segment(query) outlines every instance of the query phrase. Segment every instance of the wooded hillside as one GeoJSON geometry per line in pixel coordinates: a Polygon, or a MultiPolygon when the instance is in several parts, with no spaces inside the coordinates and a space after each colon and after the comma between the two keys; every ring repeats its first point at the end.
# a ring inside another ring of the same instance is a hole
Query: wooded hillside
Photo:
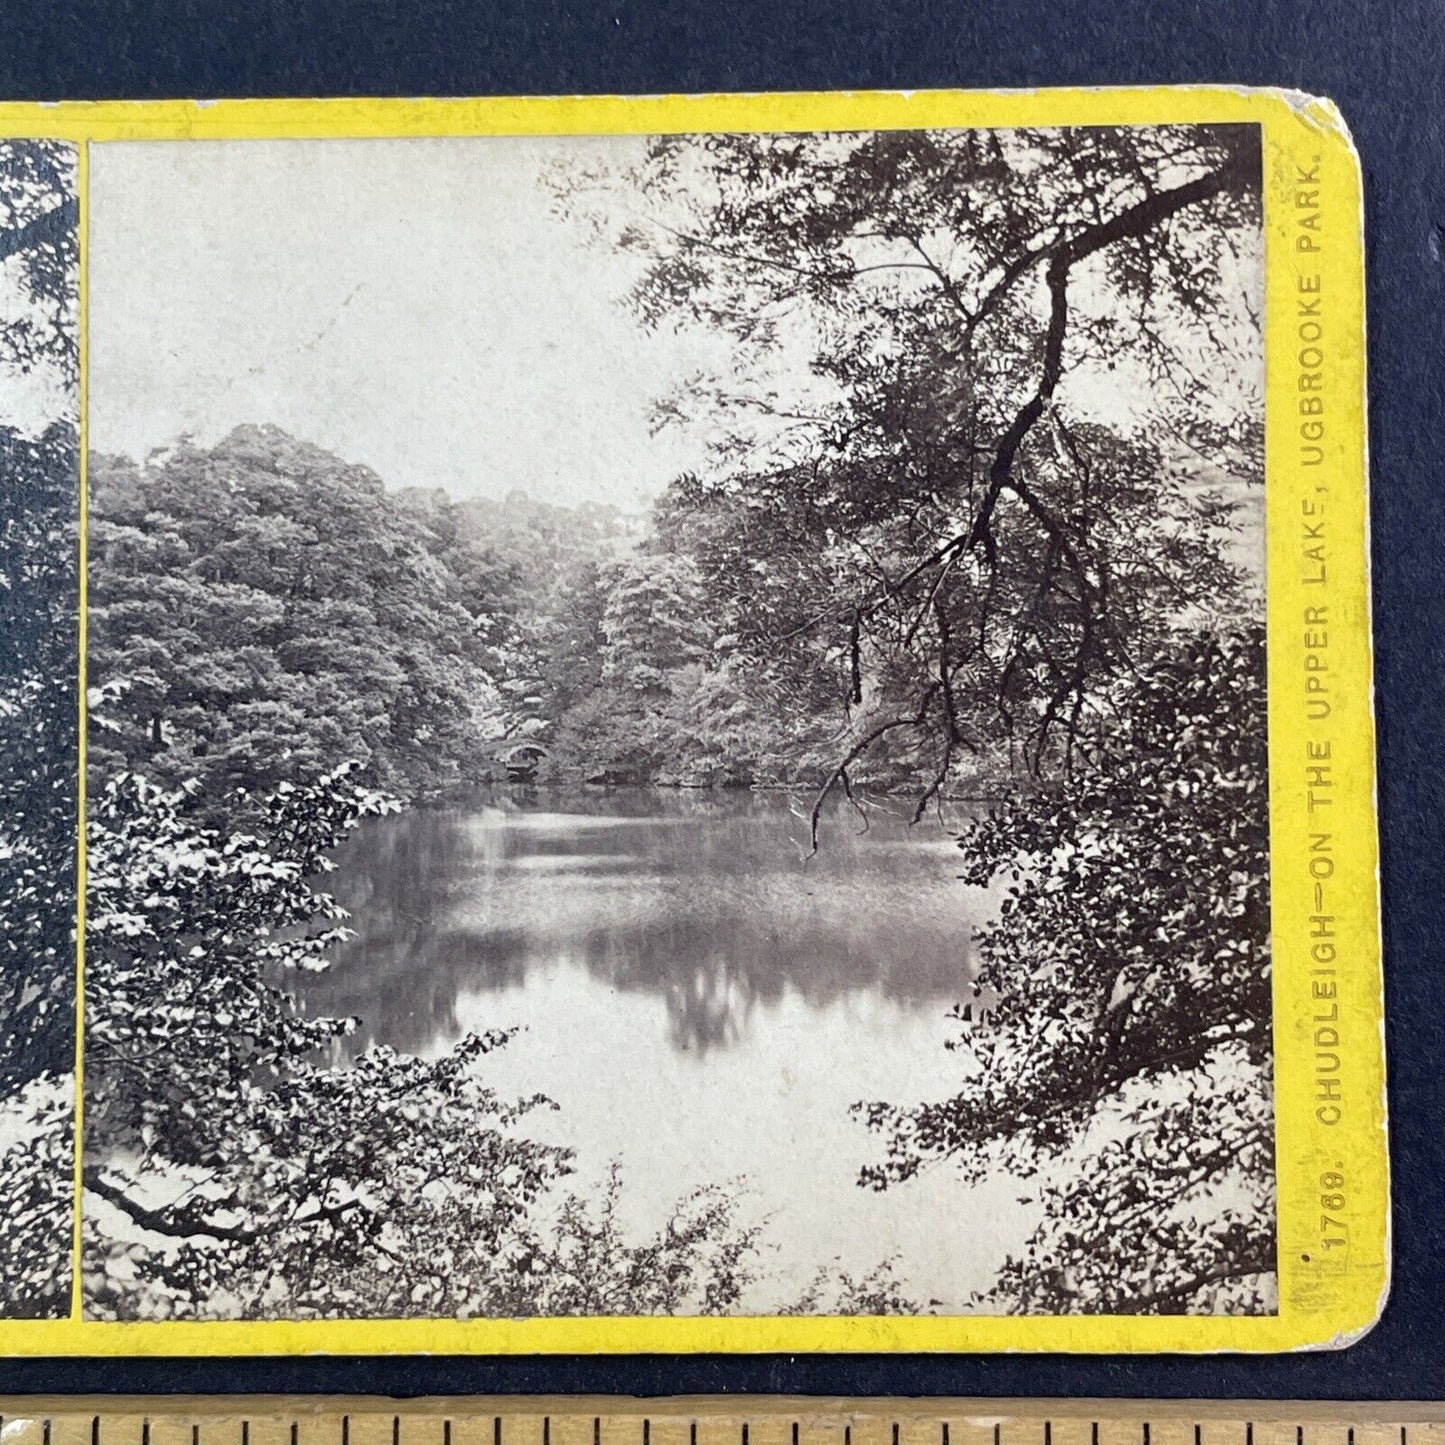
{"type": "MultiPolygon", "coordinates": [[[[1263,462],[1258,299],[1260,140],[1248,126],[1112,129],[655,138],[635,170],[553,175],[557,217],[642,262],[630,305],[642,327],[701,326],[729,339],[733,370],[660,399],[659,423],[722,427],[707,466],[673,479],[646,517],[540,505],[506,489],[504,456],[466,502],[435,491],[390,492],[375,474],[270,427],[243,427],[210,448],[184,442],[144,460],[94,459],[91,504],[92,995],[89,999],[87,1289],[103,1315],[494,1313],[736,1309],[757,1244],[711,1179],[652,1241],[619,1236],[613,1198],[556,1201],[571,1159],[526,1134],[536,1100],[502,1101],[485,1084],[492,1034],[428,1063],[374,1048],[349,1073],[321,1067],[316,1050],[347,1022],[304,1018],[276,976],[326,965],[346,923],[316,884],[337,841],[367,816],[510,775],[572,782],[798,786],[817,849],[825,802],[845,797],[865,819],[870,789],[906,792],[915,817],[956,791],[987,796],[995,811],[960,837],[967,879],[1004,895],[979,948],[999,1008],[983,1020],[961,999],[955,1050],[938,1058],[938,1103],[862,1102],[880,1153],[860,1182],[897,1193],[933,1162],[1025,1180],[1043,1223],[973,1308],[1030,1312],[1261,1312],[1274,1304],[1267,801],[1258,507],[1263,462]]],[[[913,1308],[893,1291],[841,1282],[835,1309],[913,1308]]]]}

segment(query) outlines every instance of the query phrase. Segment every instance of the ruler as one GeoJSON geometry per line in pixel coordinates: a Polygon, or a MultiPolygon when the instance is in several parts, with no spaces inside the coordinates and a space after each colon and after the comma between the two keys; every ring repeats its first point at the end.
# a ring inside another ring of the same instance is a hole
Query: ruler
{"type": "Polygon", "coordinates": [[[0,1440],[5,1445],[1428,1445],[1445,1445],[1445,1404],[1055,1400],[875,1399],[720,1397],[637,1399],[614,1397],[475,1397],[405,1401],[359,1397],[34,1397],[0,1398],[0,1440]]]}

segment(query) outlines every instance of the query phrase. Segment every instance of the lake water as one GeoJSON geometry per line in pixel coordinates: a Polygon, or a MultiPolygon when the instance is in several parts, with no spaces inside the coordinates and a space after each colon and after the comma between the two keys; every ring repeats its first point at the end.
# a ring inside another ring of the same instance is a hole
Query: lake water
{"type": "Polygon", "coordinates": [[[1027,1232],[1007,1181],[967,1190],[946,1165],[881,1195],[856,1186],[859,1167],[882,1156],[882,1141],[848,1112],[854,1101],[943,1099],[959,1077],[946,1010],[971,992],[973,923],[990,901],[962,884],[952,834],[931,818],[911,828],[902,802],[871,807],[867,832],[847,805],[826,815],[818,855],[808,858],[806,805],[783,794],[636,789],[498,790],[463,808],[419,810],[365,824],[340,852],[330,885],[358,931],[327,973],[304,979],[302,1001],[309,1012],[360,1016],[352,1052],[375,1040],[420,1056],[436,1056],[471,1030],[519,1025],[524,1031],[486,1062],[488,1082],[504,1095],[545,1092],[560,1109],[528,1118],[529,1133],[574,1147],[583,1188],[620,1164],[624,1222],[649,1234],[664,1225],[672,1204],[702,1182],[741,1181],[747,1219],[767,1218],[765,1274],[745,1302],[764,1313],[796,1300],[821,1268],[861,1276],[887,1258],[911,1295],[955,1308],[991,1279],[1003,1254],[1027,1232]]]}

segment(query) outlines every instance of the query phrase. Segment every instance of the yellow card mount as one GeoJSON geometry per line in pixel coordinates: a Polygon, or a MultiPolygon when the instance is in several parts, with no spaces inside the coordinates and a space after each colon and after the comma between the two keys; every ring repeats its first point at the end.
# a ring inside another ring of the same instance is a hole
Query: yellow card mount
{"type": "MultiPolygon", "coordinates": [[[[1204,86],[1047,91],[0,105],[0,577],[7,674],[0,676],[1,956],[0,1180],[0,1355],[135,1356],[877,1352],[1275,1352],[1348,1346],[1379,1318],[1390,1261],[1369,601],[1362,213],[1358,158],[1333,105],[1291,92],[1204,86]]],[[[637,1415],[497,1406],[500,1430],[597,1444],[637,1415]]],[[[893,1427],[808,1406],[740,1426],[786,1442],[893,1427]]],[[[295,1431],[388,1436],[387,1411],[296,1408],[295,1431]]],[[[397,1430],[495,1438],[472,1406],[398,1415],[397,1430]]],[[[109,1440],[175,1429],[175,1412],[108,1406],[95,1427],[109,1440]]],[[[974,1441],[977,1418],[906,1410],[897,1435],[974,1441]]],[[[228,1407],[195,1428],[270,1437],[282,1417],[228,1407]]],[[[1185,1428],[1107,1410],[1098,1432],[1185,1428]]],[[[640,1428],[684,1445],[692,1425],[661,1413],[640,1428]]],[[[722,1441],[738,1416],[697,1416],[722,1441]]]]}

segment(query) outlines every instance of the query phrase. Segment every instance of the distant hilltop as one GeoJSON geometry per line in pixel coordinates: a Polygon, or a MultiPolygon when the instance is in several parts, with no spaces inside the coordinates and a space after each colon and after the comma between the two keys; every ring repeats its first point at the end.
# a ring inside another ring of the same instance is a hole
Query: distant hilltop
{"type": "Polygon", "coordinates": [[[93,453],[115,469],[161,466],[188,449],[216,460],[232,457],[250,463],[262,462],[278,474],[299,476],[319,472],[344,478],[366,490],[386,491],[403,505],[422,512],[454,509],[473,524],[477,536],[522,530],[562,535],[604,546],[611,541],[624,546],[645,537],[651,526],[646,512],[627,512],[613,505],[585,499],[571,506],[539,500],[524,489],[512,485],[504,494],[457,497],[444,487],[390,486],[376,470],[271,423],[241,423],[209,447],[188,433],[161,447],[153,448],[141,461],[118,454],[93,453]]]}

